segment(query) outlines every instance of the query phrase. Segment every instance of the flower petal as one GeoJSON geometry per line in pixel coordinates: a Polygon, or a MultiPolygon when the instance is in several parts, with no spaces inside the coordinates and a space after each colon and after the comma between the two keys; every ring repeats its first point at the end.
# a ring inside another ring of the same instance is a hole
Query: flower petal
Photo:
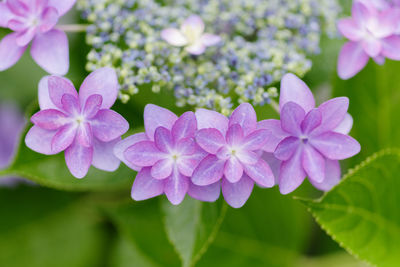
{"type": "Polygon", "coordinates": [[[30,28],[26,28],[24,31],[18,32],[18,37],[17,35],[16,41],[17,45],[21,47],[27,46],[33,39],[37,33],[37,29],[34,27],[28,27],[30,28]]]}
{"type": "Polygon", "coordinates": [[[229,120],[223,115],[215,111],[208,110],[204,109],[198,109],[195,113],[198,125],[198,129],[209,128],[214,128],[220,131],[220,132],[224,137],[228,129],[229,120]]]}
{"type": "Polygon", "coordinates": [[[103,109],[98,112],[95,117],[92,118],[90,122],[92,127],[93,133],[100,141],[107,142],[113,140],[121,136],[129,130],[129,124],[121,115],[116,112],[112,110],[103,109]]]}
{"type": "Polygon", "coordinates": [[[31,122],[36,125],[43,129],[48,130],[56,130],[58,129],[67,123],[67,119],[64,113],[61,112],[57,110],[51,109],[47,109],[49,110],[44,110],[40,111],[32,116],[31,118],[31,122]]]}
{"type": "Polygon", "coordinates": [[[192,182],[196,185],[203,186],[212,184],[218,181],[223,177],[224,171],[225,161],[221,160],[220,160],[214,155],[209,155],[203,159],[200,163],[198,167],[194,170],[192,178],[192,182]]]}
{"type": "Polygon", "coordinates": [[[221,37],[217,35],[206,33],[205,34],[204,33],[200,39],[201,43],[206,46],[212,46],[216,45],[222,41],[221,37]]]}
{"type": "Polygon", "coordinates": [[[311,146],[310,145],[306,145],[303,150],[302,161],[302,165],[308,176],[310,180],[312,180],[319,183],[323,181],[325,178],[325,160],[323,156],[311,146]]]}
{"type": "Polygon", "coordinates": [[[69,66],[69,50],[68,39],[65,33],[57,29],[53,29],[45,33],[37,35],[33,40],[31,47],[31,55],[35,62],[46,71],[50,73],[63,76],[68,72],[69,66]]]}
{"type": "Polygon", "coordinates": [[[324,191],[328,191],[333,187],[339,183],[341,178],[341,171],[339,163],[339,161],[335,161],[327,159],[325,162],[325,179],[320,183],[318,183],[312,180],[310,180],[313,186],[320,190],[324,191]]]}
{"type": "Polygon", "coordinates": [[[204,53],[206,49],[206,46],[199,41],[191,45],[186,47],[185,50],[189,53],[193,55],[200,55],[204,53]]]}
{"type": "Polygon", "coordinates": [[[161,159],[154,164],[151,169],[151,176],[156,179],[164,179],[168,177],[172,174],[174,163],[171,159],[161,159]]]}
{"type": "Polygon", "coordinates": [[[117,143],[121,141],[119,138],[109,142],[103,142],[95,138],[93,138],[93,158],[92,165],[98,169],[110,172],[116,171],[120,165],[120,161],[114,154],[113,150],[117,143]]]}
{"type": "Polygon", "coordinates": [[[274,152],[277,146],[282,140],[288,136],[288,133],[282,130],[281,126],[281,122],[278,120],[272,119],[268,119],[270,120],[264,120],[259,122],[258,125],[258,129],[264,129],[268,130],[271,134],[269,134],[269,137],[263,148],[263,150],[267,152],[272,153],[274,152]]]}
{"type": "Polygon", "coordinates": [[[132,187],[131,196],[133,200],[139,201],[155,197],[162,194],[164,190],[164,181],[162,180],[158,180],[151,177],[150,168],[146,167],[139,171],[139,172],[136,177],[132,187]]]}
{"type": "MultiPolygon", "coordinates": [[[[61,99],[62,107],[65,112],[75,117],[75,116],[79,115],[81,111],[80,109],[79,102],[78,98],[70,94],[64,94],[61,99]]],[[[55,101],[57,100],[58,96],[55,96],[55,101]]]]}
{"type": "Polygon", "coordinates": [[[54,27],[57,23],[59,18],[58,10],[53,7],[47,7],[44,11],[42,15],[42,23],[40,27],[40,31],[43,33],[44,33],[54,28],[54,27]]]}
{"type": "Polygon", "coordinates": [[[321,113],[322,119],[320,126],[313,131],[312,134],[315,135],[335,129],[344,119],[347,113],[349,105],[349,99],[346,97],[338,97],[333,99],[332,99],[325,102],[318,107],[318,109],[321,113]]]}
{"type": "Polygon", "coordinates": [[[363,33],[363,32],[359,25],[355,22],[353,18],[347,18],[339,20],[338,25],[338,29],[343,36],[352,41],[360,41],[362,37],[363,33]]]}
{"type": "Polygon", "coordinates": [[[165,153],[170,153],[174,146],[174,142],[173,141],[172,136],[169,130],[163,127],[158,127],[155,132],[154,136],[154,140],[155,144],[159,150],[165,153]]]}
{"type": "Polygon", "coordinates": [[[241,145],[244,137],[244,134],[242,128],[239,124],[234,124],[229,127],[229,128],[226,135],[226,141],[228,145],[233,146],[241,145]]]}
{"type": "Polygon", "coordinates": [[[309,141],[316,149],[326,157],[333,160],[342,160],[353,156],[359,153],[361,148],[359,143],[353,138],[349,136],[338,133],[332,132],[328,132],[312,138],[309,141]]]}
{"type": "Polygon", "coordinates": [[[236,183],[230,183],[228,180],[224,179],[222,181],[222,193],[226,202],[232,207],[235,208],[239,208],[243,206],[246,202],[250,196],[254,186],[254,184],[253,180],[248,177],[247,175],[243,175],[243,177],[236,183]]]}
{"type": "Polygon", "coordinates": [[[366,27],[369,23],[372,17],[372,9],[368,9],[366,5],[365,5],[359,1],[352,4],[352,16],[358,25],[366,27]]]}
{"type": "Polygon", "coordinates": [[[215,183],[207,186],[199,186],[192,184],[194,183],[189,183],[188,194],[189,196],[193,198],[201,201],[212,202],[216,201],[219,197],[220,193],[220,188],[221,184],[219,180],[218,182],[215,183]]]}
{"type": "Polygon", "coordinates": [[[348,113],[347,112],[344,118],[340,124],[332,131],[336,132],[341,133],[346,135],[349,134],[352,128],[353,124],[353,120],[352,116],[348,113]]]}
{"type": "Polygon", "coordinates": [[[167,42],[168,43],[174,46],[184,46],[188,44],[188,42],[186,38],[178,29],[172,28],[168,28],[161,31],[161,38],[167,42]]]}
{"type": "Polygon", "coordinates": [[[282,161],[279,160],[271,153],[264,152],[261,158],[265,161],[266,161],[270,168],[275,178],[275,184],[279,184],[280,168],[282,161]]]}
{"type": "Polygon", "coordinates": [[[204,31],[205,26],[203,21],[200,16],[196,15],[192,15],[185,19],[181,26],[181,32],[189,32],[194,35],[200,37],[201,35],[204,31]]]}
{"type": "Polygon", "coordinates": [[[18,0],[7,0],[6,3],[10,11],[11,11],[15,14],[19,15],[24,16],[29,12],[29,8],[28,7],[25,3],[18,0]]]}
{"type": "Polygon", "coordinates": [[[296,189],[301,185],[305,178],[306,174],[302,166],[301,157],[303,151],[299,148],[292,157],[288,160],[282,162],[280,170],[279,183],[280,192],[285,195],[290,193],[296,189]]]}
{"type": "Polygon", "coordinates": [[[301,144],[299,138],[291,136],[290,136],[281,141],[277,147],[274,153],[274,155],[277,159],[285,161],[290,159],[300,145],[301,144]]]}
{"type": "Polygon", "coordinates": [[[262,149],[268,141],[268,140],[270,136],[270,132],[264,129],[260,129],[253,132],[244,138],[243,143],[242,149],[251,150],[253,151],[256,150],[262,149]]]}
{"type": "Polygon", "coordinates": [[[164,186],[164,190],[165,194],[170,202],[174,205],[176,205],[180,204],[183,200],[188,190],[190,182],[188,178],[182,175],[177,171],[174,171],[170,177],[166,179],[164,186]]]}
{"type": "Polygon", "coordinates": [[[234,124],[239,124],[242,128],[245,135],[247,135],[256,130],[257,126],[257,116],[253,106],[247,103],[243,103],[236,108],[229,119],[229,126],[231,126],[234,124]]]}
{"type": "Polygon", "coordinates": [[[89,123],[85,122],[80,125],[77,130],[76,137],[79,144],[86,147],[91,147],[93,144],[93,136],[91,126],[89,123]]]}
{"type": "Polygon", "coordinates": [[[49,155],[57,154],[58,152],[57,151],[53,151],[51,147],[52,140],[54,137],[57,131],[53,131],[45,130],[37,126],[33,126],[29,131],[26,136],[25,139],[25,145],[34,151],[42,154],[49,155]]]}
{"type": "Polygon", "coordinates": [[[135,165],[144,167],[145,166],[151,166],[161,159],[164,158],[164,154],[157,148],[154,142],[150,141],[143,141],[136,143],[125,150],[124,155],[124,156],[130,163],[135,165]]]}
{"type": "Polygon", "coordinates": [[[382,54],[386,57],[393,60],[400,60],[400,36],[394,35],[393,35],[382,40],[383,50],[382,49],[382,54]]]}
{"type": "Polygon", "coordinates": [[[375,57],[379,56],[379,55],[381,52],[383,47],[381,41],[378,39],[371,39],[373,38],[362,41],[362,45],[364,50],[367,54],[369,56],[374,58],[375,57]]]}
{"type": "Polygon", "coordinates": [[[288,73],[282,78],[279,104],[281,110],[286,103],[290,102],[294,102],[301,106],[305,112],[308,112],[315,107],[315,102],[314,97],[311,91],[307,85],[299,78],[295,74],[288,73]]]}
{"type": "Polygon", "coordinates": [[[71,146],[69,146],[65,152],[65,157],[66,163],[72,175],[79,179],[85,177],[92,163],[93,155],[93,147],[86,147],[82,146],[77,142],[73,142],[71,146]]]}
{"type": "Polygon", "coordinates": [[[1,40],[0,45],[0,71],[3,71],[13,66],[21,57],[25,51],[26,50],[26,46],[22,47],[18,46],[16,42],[17,37],[17,33],[12,33],[7,35],[1,40]]]}
{"type": "Polygon", "coordinates": [[[281,125],[282,129],[291,134],[295,136],[299,136],[302,134],[301,125],[301,124],[305,117],[305,113],[301,106],[297,104],[294,102],[288,102],[282,107],[281,112],[281,125]]]}
{"type": "Polygon", "coordinates": [[[125,158],[124,153],[129,147],[139,142],[144,141],[148,141],[148,139],[145,133],[139,133],[128,137],[118,142],[114,147],[114,155],[120,160],[126,164],[127,166],[136,171],[138,171],[142,168],[138,166],[131,163],[125,158]]]}
{"type": "Polygon", "coordinates": [[[264,160],[260,158],[258,162],[256,164],[252,165],[245,165],[244,168],[246,174],[255,182],[260,186],[269,188],[274,186],[275,184],[275,178],[273,173],[270,167],[264,160]]]}
{"type": "Polygon", "coordinates": [[[216,154],[221,147],[225,145],[225,140],[221,133],[216,129],[210,128],[206,128],[208,129],[202,129],[198,131],[195,138],[198,145],[203,149],[209,153],[214,154],[216,154]]]}
{"type": "Polygon", "coordinates": [[[229,182],[234,183],[238,182],[241,177],[242,177],[243,173],[243,169],[242,165],[239,160],[234,157],[230,157],[225,163],[224,172],[225,177],[229,182]]]}
{"type": "Polygon", "coordinates": [[[88,97],[84,107],[83,109],[83,113],[86,119],[90,119],[94,117],[97,114],[101,107],[102,103],[102,96],[97,94],[95,94],[88,97]]]}
{"type": "Polygon", "coordinates": [[[240,161],[242,163],[245,165],[252,165],[257,163],[259,158],[260,158],[260,154],[259,156],[256,152],[248,151],[242,151],[244,150],[237,152],[236,155],[237,157],[240,161]]]}
{"type": "Polygon", "coordinates": [[[368,55],[364,51],[362,46],[360,43],[352,42],[347,42],[342,48],[339,55],[337,71],[340,78],[346,80],[351,78],[359,72],[365,67],[369,60],[368,55]]]}
{"type": "Polygon", "coordinates": [[[45,76],[40,80],[39,85],[39,91],[38,95],[39,101],[39,105],[41,110],[50,109],[63,109],[61,99],[64,94],[70,94],[78,97],[77,93],[71,81],[65,78],[53,76],[45,76]],[[49,80],[53,80],[51,81],[52,93],[50,97],[49,84],[49,80]],[[52,103],[54,99],[55,103],[52,103]]]}
{"type": "MultiPolygon", "coordinates": [[[[75,125],[71,123],[69,123],[60,128],[54,136],[52,140],[51,145],[52,150],[56,153],[63,151],[69,147],[74,141],[76,135],[77,129],[75,125]]],[[[78,142],[74,142],[77,143],[78,146],[78,142]]]]}
{"type": "Polygon", "coordinates": [[[101,109],[108,109],[112,107],[116,100],[118,95],[119,90],[119,86],[116,72],[113,68],[104,67],[97,70],[93,72],[85,79],[80,88],[79,93],[80,104],[86,103],[87,99],[92,95],[96,94],[102,96],[102,102],[101,109]]]}
{"type": "Polygon", "coordinates": [[[144,110],[144,124],[146,131],[147,136],[150,140],[154,140],[154,134],[156,129],[161,126],[166,128],[169,130],[171,130],[174,124],[177,120],[178,118],[175,114],[168,110],[152,104],[147,104],[144,110]]]}
{"type": "Polygon", "coordinates": [[[182,114],[172,127],[172,135],[175,142],[183,138],[194,137],[195,133],[197,129],[197,123],[195,115],[193,112],[184,112],[186,113],[182,114]]]}
{"type": "Polygon", "coordinates": [[[12,12],[8,7],[6,3],[4,2],[0,2],[0,14],[2,14],[2,16],[0,16],[0,27],[5,28],[9,27],[8,26],[8,22],[16,16],[12,13],[12,12]]]}
{"type": "Polygon", "coordinates": [[[302,123],[301,122],[301,127],[303,134],[308,134],[321,124],[322,118],[322,117],[321,113],[319,109],[313,109],[306,115],[302,123]]]}
{"type": "Polygon", "coordinates": [[[64,1],[56,0],[49,0],[48,5],[56,8],[58,12],[59,16],[63,16],[66,13],[72,8],[76,1],[77,0],[62,0],[64,1]]]}

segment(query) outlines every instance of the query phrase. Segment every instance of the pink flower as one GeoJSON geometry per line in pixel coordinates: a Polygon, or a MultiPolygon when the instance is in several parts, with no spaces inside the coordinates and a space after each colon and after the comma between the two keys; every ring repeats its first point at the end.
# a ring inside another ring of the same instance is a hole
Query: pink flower
{"type": "MultiPolygon", "coordinates": [[[[338,28],[342,35],[351,40],[344,45],[340,53],[338,63],[338,74],[343,79],[348,79],[354,76],[365,67],[369,60],[369,58],[373,58],[378,64],[383,64],[386,58],[394,60],[400,60],[400,36],[398,35],[400,27],[400,10],[392,7],[383,10],[379,10],[376,5],[368,4],[358,1],[353,4],[352,13],[352,17],[340,20],[338,24],[338,28]]],[[[373,2],[364,0],[368,2],[373,2]]]]}
{"type": "Polygon", "coordinates": [[[197,123],[196,118],[193,112],[186,112],[179,118],[169,110],[150,104],[145,107],[144,116],[145,132],[133,135],[125,139],[117,144],[114,149],[115,155],[130,167],[138,172],[132,188],[132,198],[135,200],[143,200],[157,196],[164,193],[172,204],[177,205],[182,202],[187,192],[192,197],[204,201],[214,201],[219,198],[220,190],[220,183],[217,181],[207,186],[197,186],[192,183],[190,179],[194,170],[198,164],[207,154],[195,143],[194,136],[197,129],[197,123]]]}
{"type": "Polygon", "coordinates": [[[72,83],[67,79],[55,76],[44,77],[39,84],[39,99],[40,111],[32,116],[31,120],[34,125],[28,133],[25,139],[26,145],[33,150],[43,154],[50,155],[65,151],[65,159],[70,172],[77,178],[83,178],[87,173],[91,165],[99,169],[107,171],[114,171],[119,167],[120,161],[113,155],[113,148],[123,134],[129,129],[129,125],[123,117],[110,109],[118,95],[118,83],[117,76],[114,70],[109,68],[103,68],[97,70],[88,76],[83,83],[78,94],[72,83]]]}
{"type": "Polygon", "coordinates": [[[287,194],[299,187],[307,175],[314,187],[324,190],[328,190],[340,181],[340,166],[337,160],[342,160],[353,156],[360,151],[360,145],[356,140],[347,135],[352,127],[352,118],[347,112],[349,102],[346,97],[338,97],[325,102],[316,109],[314,97],[312,93],[305,83],[293,74],[287,74],[282,78],[280,100],[281,120],[267,120],[259,122],[259,128],[269,129],[272,133],[272,137],[263,149],[268,153],[262,157],[268,160],[271,152],[279,162],[273,159],[274,172],[279,176],[278,181],[281,194],[287,194]]]}
{"type": "Polygon", "coordinates": [[[222,192],[227,203],[233,207],[238,208],[244,205],[251,193],[255,182],[262,187],[272,187],[274,184],[274,177],[270,168],[266,162],[260,158],[259,150],[265,146],[269,138],[269,131],[264,129],[257,129],[257,119],[256,114],[253,108],[250,104],[245,103],[240,105],[233,113],[229,120],[224,116],[216,112],[202,109],[198,110],[196,114],[199,130],[196,136],[196,140],[199,146],[209,153],[207,157],[203,159],[195,170],[192,177],[192,182],[199,186],[204,186],[212,184],[222,180],[222,192]]]}
{"type": "Polygon", "coordinates": [[[186,51],[194,55],[199,55],[203,53],[206,49],[206,47],[211,46],[218,44],[221,40],[219,36],[212,34],[204,33],[205,26],[203,21],[200,17],[196,15],[192,15],[183,22],[180,29],[170,28],[165,29],[161,32],[161,36],[165,41],[174,46],[180,47],[185,46],[186,51]]]}
{"type": "Polygon", "coordinates": [[[69,55],[68,40],[66,34],[62,31],[54,28],[60,17],[64,15],[74,4],[76,0],[7,0],[0,3],[0,27],[8,28],[14,31],[2,39],[0,43],[0,71],[6,70],[15,64],[23,54],[31,42],[31,54],[36,63],[49,73],[60,75],[64,75],[68,72],[69,66],[69,55]]]}

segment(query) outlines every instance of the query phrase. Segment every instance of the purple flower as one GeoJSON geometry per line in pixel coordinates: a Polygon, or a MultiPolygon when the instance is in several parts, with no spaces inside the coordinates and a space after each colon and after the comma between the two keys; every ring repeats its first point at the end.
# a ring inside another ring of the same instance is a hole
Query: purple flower
{"type": "Polygon", "coordinates": [[[174,46],[180,47],[185,46],[186,51],[194,55],[199,55],[203,53],[206,49],[206,47],[211,46],[218,44],[221,40],[219,36],[212,34],[204,33],[205,26],[203,21],[200,17],[196,15],[192,15],[183,22],[180,29],[170,28],[165,29],[161,32],[161,36],[165,41],[174,46]]]}
{"type": "MultiPolygon", "coordinates": [[[[315,109],[315,101],[312,93],[305,83],[293,74],[286,74],[282,80],[280,100],[281,120],[267,120],[259,122],[259,128],[269,129],[273,136],[263,149],[267,152],[273,154],[275,158],[281,161],[279,169],[274,168],[279,177],[278,181],[281,194],[287,194],[299,187],[307,175],[314,186],[322,190],[328,190],[340,181],[340,167],[338,161],[354,156],[360,151],[360,145],[356,140],[347,135],[351,128],[353,122],[351,117],[347,112],[349,102],[347,97],[338,97],[325,102],[315,109]]],[[[271,157],[268,153],[265,157],[271,157]]]]}
{"type": "Polygon", "coordinates": [[[353,4],[352,13],[352,17],[340,20],[338,24],[338,28],[342,35],[351,40],[344,45],[340,53],[338,63],[338,74],[343,79],[348,79],[354,76],[365,67],[369,60],[369,58],[373,58],[378,64],[383,64],[386,58],[394,60],[400,60],[400,36],[398,35],[400,27],[400,8],[389,7],[383,10],[379,10],[376,5],[368,4],[358,1],[353,4]]]}
{"type": "Polygon", "coordinates": [[[60,17],[64,15],[74,4],[76,0],[7,0],[0,3],[0,27],[8,28],[14,31],[2,39],[0,43],[0,71],[6,70],[15,64],[20,58],[32,40],[30,52],[33,58],[39,66],[50,73],[58,75],[64,75],[68,72],[69,66],[69,55],[68,40],[66,34],[62,31],[54,28],[60,17]]]}
{"type": "Polygon", "coordinates": [[[119,166],[120,161],[113,155],[113,147],[120,139],[121,135],[125,133],[129,128],[127,121],[120,115],[110,109],[118,95],[118,82],[115,70],[108,68],[103,68],[97,70],[88,76],[83,83],[78,94],[72,83],[67,79],[55,76],[44,77],[39,84],[39,99],[40,111],[32,116],[31,120],[34,125],[27,134],[25,141],[27,146],[33,150],[43,154],[50,155],[65,151],[65,159],[70,172],[77,178],[83,178],[87,173],[91,164],[99,169],[107,171],[115,171],[119,166]]]}
{"type": "Polygon", "coordinates": [[[257,129],[257,119],[256,114],[251,104],[243,103],[234,111],[229,120],[224,116],[216,112],[202,109],[198,110],[196,114],[199,130],[196,135],[196,140],[199,146],[210,154],[203,159],[195,170],[192,177],[192,182],[199,186],[204,186],[212,184],[222,180],[222,192],[227,203],[233,207],[238,208],[244,205],[251,193],[255,182],[262,187],[272,187],[274,184],[274,177],[270,168],[266,162],[260,158],[259,150],[265,146],[269,139],[270,134],[268,130],[262,129],[257,129]]]}
{"type": "Polygon", "coordinates": [[[217,181],[207,186],[197,186],[192,183],[190,179],[194,170],[198,164],[207,154],[195,143],[194,137],[197,130],[197,123],[196,118],[193,112],[186,112],[179,118],[169,110],[150,104],[145,107],[144,116],[145,132],[133,135],[125,139],[117,144],[114,149],[115,155],[130,167],[138,172],[132,188],[132,198],[135,200],[143,200],[157,196],[164,193],[172,204],[177,205],[182,202],[187,192],[192,197],[199,200],[212,202],[219,198],[220,190],[220,183],[217,181]]]}

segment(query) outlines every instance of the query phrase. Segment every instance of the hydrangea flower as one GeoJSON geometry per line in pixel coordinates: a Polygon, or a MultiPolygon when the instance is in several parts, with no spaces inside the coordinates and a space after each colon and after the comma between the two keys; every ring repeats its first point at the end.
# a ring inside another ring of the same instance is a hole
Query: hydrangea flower
{"type": "Polygon", "coordinates": [[[52,155],[65,151],[65,159],[70,172],[77,178],[83,178],[87,173],[91,165],[99,169],[107,171],[114,171],[119,167],[120,161],[113,155],[113,148],[120,138],[129,128],[127,121],[120,115],[114,111],[110,110],[118,95],[118,83],[117,76],[114,70],[109,68],[102,68],[92,73],[84,80],[78,94],[71,81],[65,78],[54,76],[49,76],[42,79],[39,85],[39,99],[40,111],[32,116],[31,120],[34,125],[29,131],[25,139],[26,145],[31,149],[41,154],[52,155]]]}
{"type": "Polygon", "coordinates": [[[179,29],[174,28],[170,28],[164,29],[161,33],[161,37],[170,44],[176,46],[180,47],[185,46],[186,51],[194,55],[198,55],[203,54],[206,49],[206,47],[215,45],[222,41],[220,37],[214,34],[204,33],[205,26],[203,21],[200,17],[196,15],[192,15],[184,21],[179,29]]]}
{"type": "Polygon", "coordinates": [[[177,205],[182,202],[187,192],[192,197],[204,201],[214,201],[219,198],[220,190],[220,184],[218,181],[207,186],[197,186],[192,183],[190,178],[194,170],[198,164],[207,154],[195,143],[194,137],[197,130],[197,123],[196,118],[193,112],[187,112],[178,118],[175,114],[166,109],[150,104],[145,107],[144,115],[145,133],[139,133],[131,136],[123,140],[116,145],[114,151],[116,156],[134,170],[138,171],[132,189],[132,198],[138,201],[154,197],[165,193],[167,197],[172,204],[177,205]]]}
{"type": "Polygon", "coordinates": [[[60,17],[64,15],[74,4],[76,0],[6,0],[0,3],[0,27],[8,28],[13,31],[2,39],[0,43],[0,71],[7,69],[14,65],[20,58],[31,42],[31,55],[37,64],[49,73],[59,75],[64,75],[68,72],[69,66],[69,55],[68,40],[65,33],[55,27],[60,17]]]}
{"type": "MultiPolygon", "coordinates": [[[[360,144],[354,139],[347,135],[352,125],[352,119],[347,113],[349,102],[347,97],[338,97],[325,102],[316,108],[314,98],[312,93],[305,83],[293,74],[286,74],[282,80],[281,86],[280,105],[281,120],[268,120],[259,122],[259,128],[264,128],[272,131],[272,137],[263,149],[267,152],[272,153],[276,159],[280,160],[278,181],[281,194],[287,194],[295,190],[304,180],[307,176],[312,184],[319,189],[328,190],[340,180],[340,166],[337,160],[342,160],[353,156],[360,151],[360,144]]],[[[275,167],[278,162],[274,162],[275,167]]]]}
{"type": "Polygon", "coordinates": [[[255,183],[263,187],[272,187],[275,183],[273,174],[269,166],[260,156],[259,150],[263,148],[268,141],[270,132],[264,129],[257,129],[257,118],[253,107],[247,103],[242,104],[234,111],[229,119],[222,115],[212,111],[201,109],[196,112],[196,116],[199,128],[200,129],[196,135],[196,140],[199,146],[210,154],[203,159],[195,170],[192,177],[192,182],[197,185],[202,186],[206,186],[222,180],[221,186],[223,195],[228,204],[235,208],[243,206],[249,197],[255,183]]]}
{"type": "Polygon", "coordinates": [[[386,58],[394,60],[400,60],[400,36],[398,31],[400,28],[400,8],[389,7],[383,10],[379,10],[376,5],[368,4],[357,1],[353,4],[352,11],[352,17],[340,20],[338,24],[338,28],[342,35],[349,39],[349,42],[344,45],[340,53],[338,63],[338,74],[343,79],[348,79],[354,76],[365,67],[369,60],[369,58],[373,58],[378,64],[383,64],[386,58]]]}

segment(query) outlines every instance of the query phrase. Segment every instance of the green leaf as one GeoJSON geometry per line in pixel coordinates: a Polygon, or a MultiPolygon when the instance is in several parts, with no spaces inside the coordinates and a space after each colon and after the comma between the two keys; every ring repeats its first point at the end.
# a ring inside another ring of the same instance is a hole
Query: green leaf
{"type": "Polygon", "coordinates": [[[385,150],[374,155],[346,175],[340,184],[324,195],[321,199],[314,201],[305,201],[305,203],[323,229],[336,241],[350,253],[377,266],[397,266],[400,261],[400,211],[398,206],[400,202],[400,150],[385,150]]]}
{"type": "Polygon", "coordinates": [[[227,209],[227,206],[222,200],[214,203],[206,203],[187,197],[180,205],[175,206],[165,199],[162,203],[162,208],[164,215],[164,223],[167,234],[171,242],[180,256],[182,261],[182,266],[193,266],[201,257],[206,251],[210,244],[213,242],[223,220],[227,209]]]}

